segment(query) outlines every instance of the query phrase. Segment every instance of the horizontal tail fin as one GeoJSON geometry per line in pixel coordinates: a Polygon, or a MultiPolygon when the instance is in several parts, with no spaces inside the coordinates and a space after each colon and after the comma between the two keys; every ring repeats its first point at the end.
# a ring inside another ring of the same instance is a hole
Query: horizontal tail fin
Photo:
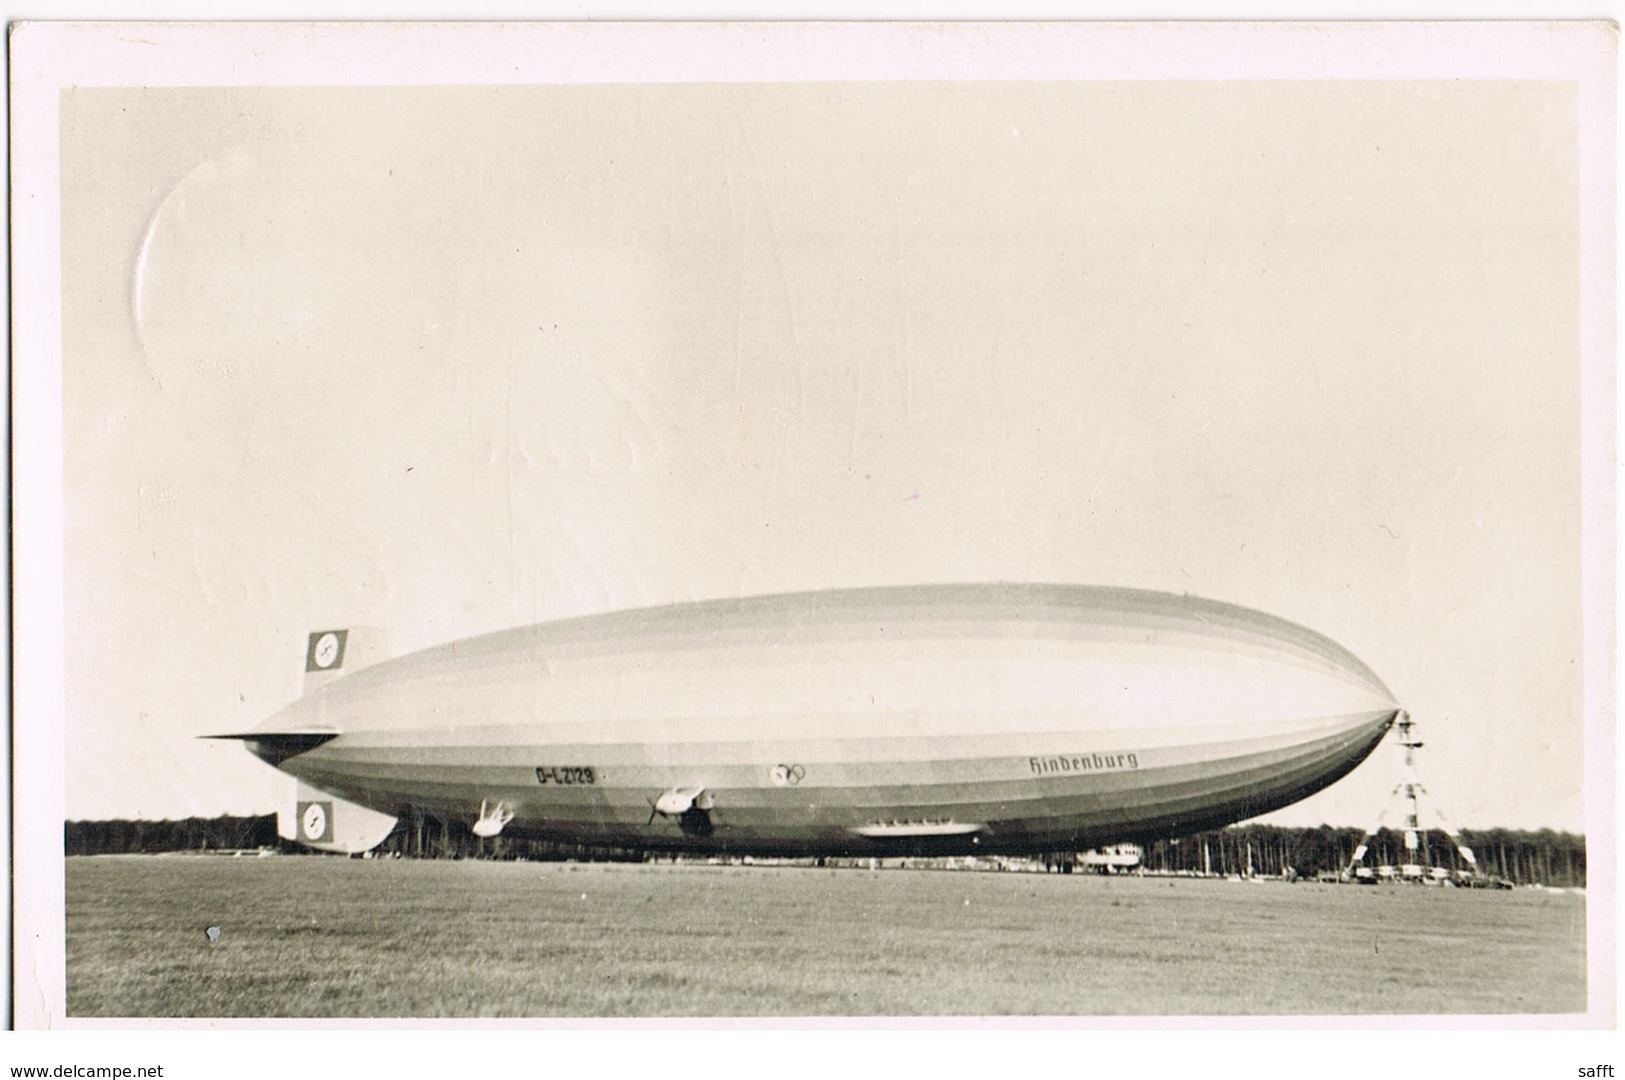
{"type": "Polygon", "coordinates": [[[337,732],[323,731],[262,732],[205,735],[200,738],[242,740],[250,752],[272,766],[277,766],[290,758],[322,745],[336,737],[337,732]]]}

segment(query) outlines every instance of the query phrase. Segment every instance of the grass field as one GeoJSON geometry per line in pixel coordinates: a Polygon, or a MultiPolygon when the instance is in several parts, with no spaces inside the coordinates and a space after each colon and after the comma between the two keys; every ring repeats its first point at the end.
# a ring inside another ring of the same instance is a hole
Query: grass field
{"type": "Polygon", "coordinates": [[[67,860],[67,1007],[70,1016],[480,1017],[699,1016],[1375,1014],[1584,1012],[1586,1004],[1585,903],[1582,895],[1404,888],[904,870],[384,861],[127,856],[67,860]]]}

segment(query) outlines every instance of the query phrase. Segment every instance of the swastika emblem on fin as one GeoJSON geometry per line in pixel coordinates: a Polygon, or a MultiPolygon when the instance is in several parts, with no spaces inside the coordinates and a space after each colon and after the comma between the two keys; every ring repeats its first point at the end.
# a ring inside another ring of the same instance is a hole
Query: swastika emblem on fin
{"type": "Polygon", "coordinates": [[[316,631],[310,635],[307,652],[306,672],[314,672],[335,670],[342,666],[347,638],[347,630],[316,631]]]}

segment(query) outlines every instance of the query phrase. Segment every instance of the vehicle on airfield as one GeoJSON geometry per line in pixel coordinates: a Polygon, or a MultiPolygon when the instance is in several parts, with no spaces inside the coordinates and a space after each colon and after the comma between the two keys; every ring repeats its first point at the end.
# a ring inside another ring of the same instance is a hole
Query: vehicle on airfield
{"type": "Polygon", "coordinates": [[[1128,589],[1032,584],[969,584],[856,589],[687,603],[574,618],[479,636],[368,664],[346,630],[316,631],[307,641],[307,693],[255,730],[226,735],[299,782],[282,834],[318,849],[355,852],[375,847],[409,813],[468,823],[477,837],[520,834],[590,845],[736,855],[948,855],[1071,851],[1212,829],[1282,807],[1320,790],[1360,764],[1401,714],[1391,692],[1357,657],[1324,636],[1271,615],[1194,597],[1128,589]]]}

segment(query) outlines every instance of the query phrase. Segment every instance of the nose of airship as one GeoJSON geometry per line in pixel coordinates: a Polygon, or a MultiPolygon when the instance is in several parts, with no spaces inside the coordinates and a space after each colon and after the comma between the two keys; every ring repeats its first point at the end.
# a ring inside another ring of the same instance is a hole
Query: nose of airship
{"type": "Polygon", "coordinates": [[[1329,659],[1331,667],[1326,676],[1327,687],[1324,692],[1335,699],[1345,695],[1353,708],[1359,710],[1394,712],[1399,709],[1399,703],[1394,693],[1370,668],[1352,654],[1339,647],[1329,659]]]}
{"type": "Polygon", "coordinates": [[[1197,722],[1242,728],[1252,723],[1289,728],[1348,728],[1386,725],[1400,708],[1394,694],[1373,670],[1351,652],[1318,633],[1293,624],[1249,612],[1228,623],[1202,620],[1192,646],[1170,665],[1188,675],[1188,683],[1167,691],[1197,722]]]}
{"type": "Polygon", "coordinates": [[[1350,656],[1346,660],[1338,658],[1316,673],[1315,692],[1322,700],[1322,710],[1329,711],[1367,712],[1371,711],[1392,712],[1400,708],[1394,693],[1364,664],[1350,656]]]}
{"type": "MultiPolygon", "coordinates": [[[[1273,663],[1280,669],[1296,670],[1300,678],[1295,683],[1301,691],[1316,700],[1316,711],[1324,714],[1398,711],[1398,702],[1393,692],[1373,670],[1351,651],[1322,634],[1297,625],[1279,622],[1273,626],[1273,663]]],[[[1284,685],[1293,685],[1295,680],[1285,679],[1284,685]]]]}

